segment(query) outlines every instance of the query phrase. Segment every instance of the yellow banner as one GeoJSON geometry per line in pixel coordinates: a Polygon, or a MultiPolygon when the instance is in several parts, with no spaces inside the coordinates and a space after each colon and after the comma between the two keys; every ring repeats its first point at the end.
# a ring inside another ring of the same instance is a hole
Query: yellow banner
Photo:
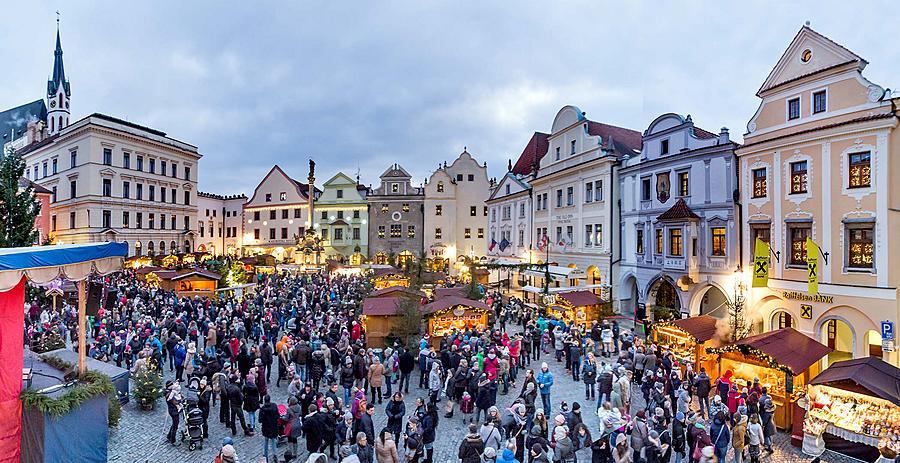
{"type": "Polygon", "coordinates": [[[811,238],[807,238],[806,245],[807,261],[808,293],[813,294],[818,294],[818,282],[819,278],[818,275],[819,249],[811,238]]]}
{"type": "Polygon", "coordinates": [[[769,274],[769,256],[770,250],[768,244],[757,237],[755,244],[752,287],[767,287],[767,283],[769,274]]]}

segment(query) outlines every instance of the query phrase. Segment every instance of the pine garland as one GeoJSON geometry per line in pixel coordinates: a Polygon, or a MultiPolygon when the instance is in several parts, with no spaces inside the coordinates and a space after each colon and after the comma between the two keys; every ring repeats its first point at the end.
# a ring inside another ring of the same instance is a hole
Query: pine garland
{"type": "MultiPolygon", "coordinates": [[[[40,393],[33,389],[24,389],[20,395],[20,399],[25,407],[32,407],[55,418],[68,414],[86,401],[99,395],[107,395],[109,403],[108,425],[112,427],[117,426],[121,415],[121,407],[116,394],[116,390],[111,380],[106,375],[87,369],[83,374],[74,376],[78,383],[61,396],[54,398],[40,393]]],[[[52,367],[63,371],[67,380],[73,377],[74,366],[58,357],[52,356],[46,356],[41,359],[52,367]]]]}
{"type": "Polygon", "coordinates": [[[795,374],[788,366],[781,364],[773,357],[758,349],[742,344],[730,344],[728,345],[716,348],[712,347],[706,349],[706,353],[714,355],[718,355],[730,352],[739,352],[745,356],[757,358],[764,363],[770,368],[778,370],[791,375],[795,374]]]}

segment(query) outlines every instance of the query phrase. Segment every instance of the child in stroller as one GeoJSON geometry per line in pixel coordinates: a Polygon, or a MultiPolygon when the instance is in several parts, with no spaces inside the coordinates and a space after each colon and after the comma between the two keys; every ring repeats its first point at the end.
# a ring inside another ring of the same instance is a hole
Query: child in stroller
{"type": "Polygon", "coordinates": [[[202,411],[199,407],[199,395],[198,393],[199,379],[194,377],[184,394],[185,400],[185,406],[182,411],[185,428],[182,432],[182,441],[188,441],[189,450],[203,449],[203,426],[204,420],[202,411]]]}

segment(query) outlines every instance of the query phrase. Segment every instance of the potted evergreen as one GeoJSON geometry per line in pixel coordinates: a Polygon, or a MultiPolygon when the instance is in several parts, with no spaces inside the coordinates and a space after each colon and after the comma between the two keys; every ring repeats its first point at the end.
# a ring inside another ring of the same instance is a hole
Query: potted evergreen
{"type": "Polygon", "coordinates": [[[157,400],[163,396],[163,378],[159,369],[152,365],[147,364],[137,369],[133,377],[135,387],[132,393],[133,397],[136,401],[142,410],[152,410],[155,406],[157,400]]]}

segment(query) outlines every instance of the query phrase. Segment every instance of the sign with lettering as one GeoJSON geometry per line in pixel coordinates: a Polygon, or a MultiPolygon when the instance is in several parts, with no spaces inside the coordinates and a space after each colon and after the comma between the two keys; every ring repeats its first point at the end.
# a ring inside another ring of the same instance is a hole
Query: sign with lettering
{"type": "Polygon", "coordinates": [[[808,288],[808,292],[811,294],[818,294],[818,271],[819,251],[818,247],[811,238],[807,237],[806,243],[808,288]]]}
{"type": "Polygon", "coordinates": [[[801,304],[800,307],[800,314],[801,318],[806,319],[811,319],[812,317],[812,306],[807,304],[801,304]]]}
{"type": "Polygon", "coordinates": [[[769,272],[769,245],[757,237],[755,243],[753,275],[752,287],[767,287],[769,272]]]}
{"type": "Polygon", "coordinates": [[[829,304],[833,303],[833,296],[829,296],[817,294],[807,294],[799,292],[793,291],[784,291],[781,296],[785,299],[789,299],[803,301],[829,304]]]}
{"type": "Polygon", "coordinates": [[[890,340],[894,340],[894,322],[886,320],[881,322],[881,335],[883,339],[890,340]]]}

